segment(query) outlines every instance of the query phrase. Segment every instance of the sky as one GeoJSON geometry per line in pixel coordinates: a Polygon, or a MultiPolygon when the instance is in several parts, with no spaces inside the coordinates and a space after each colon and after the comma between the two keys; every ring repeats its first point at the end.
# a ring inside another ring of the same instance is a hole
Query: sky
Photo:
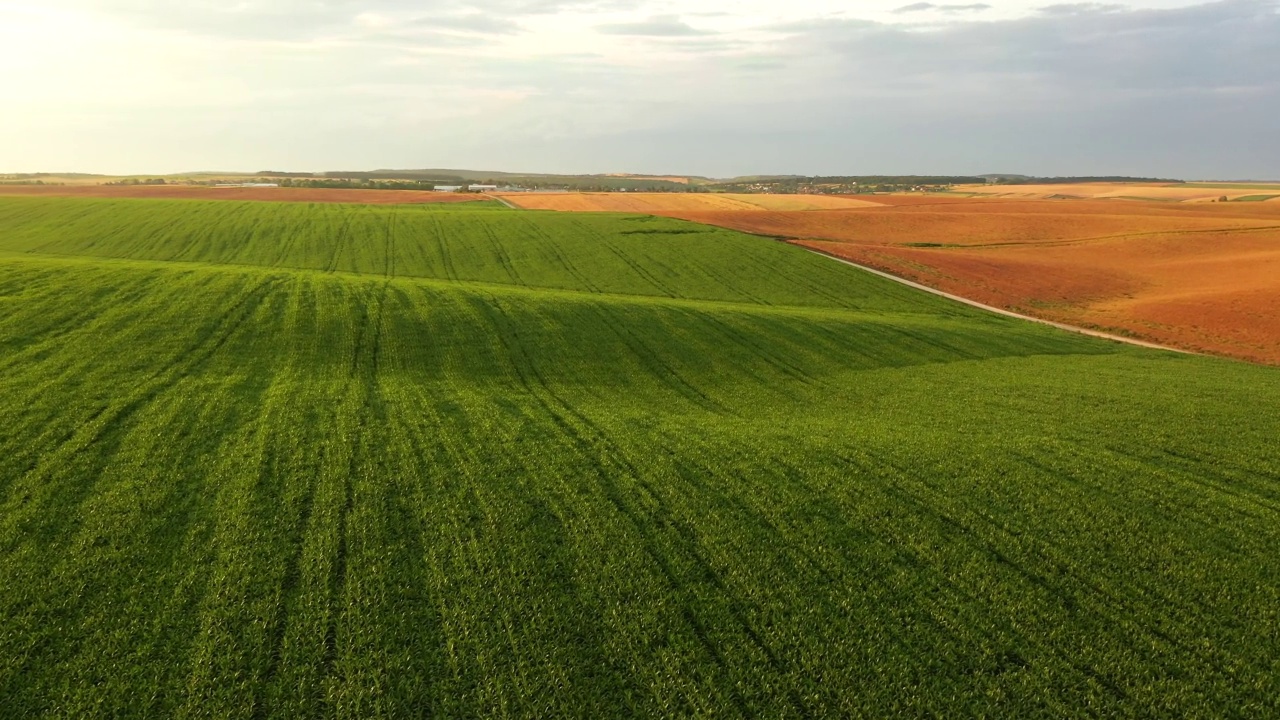
{"type": "Polygon", "coordinates": [[[1280,0],[1132,0],[1110,3],[1003,0],[919,2],[904,0],[188,0],[0,0],[0,172],[172,173],[201,170],[363,170],[387,168],[459,168],[524,172],[689,174],[716,177],[773,173],[811,175],[1020,173],[1047,176],[1116,174],[1202,179],[1280,179],[1280,0]]]}

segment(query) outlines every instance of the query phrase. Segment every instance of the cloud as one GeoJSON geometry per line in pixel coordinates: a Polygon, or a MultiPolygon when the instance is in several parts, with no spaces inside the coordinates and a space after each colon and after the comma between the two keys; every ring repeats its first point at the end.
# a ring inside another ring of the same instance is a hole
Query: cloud
{"type": "Polygon", "coordinates": [[[1109,4],[1086,2],[1080,3],[1065,3],[1052,5],[1040,8],[1040,12],[1047,15],[1063,16],[1068,15],[1093,14],[1108,12],[1117,12],[1124,11],[1127,7],[1117,4],[1109,4]]]}
{"type": "Polygon", "coordinates": [[[936,4],[928,2],[919,2],[904,6],[894,9],[893,14],[904,14],[931,11],[931,12],[960,13],[980,12],[991,9],[991,5],[981,3],[961,5],[957,4],[936,4]]]}
{"type": "Polygon", "coordinates": [[[158,172],[210,165],[324,170],[335,167],[482,165],[558,171],[620,171],[645,166],[699,174],[1024,171],[1039,174],[1109,174],[1240,177],[1274,175],[1280,164],[1273,119],[1280,116],[1280,17],[1277,0],[1228,0],[1166,9],[1137,9],[1098,3],[1038,6],[1027,0],[1021,14],[942,4],[865,20],[815,1],[780,23],[707,2],[701,14],[664,15],[656,2],[529,0],[192,0],[164,5],[150,0],[40,0],[86,8],[78,35],[37,41],[0,22],[0,61],[17,68],[0,117],[0,157],[37,170],[62,157],[77,168],[158,172]]]}
{"type": "Polygon", "coordinates": [[[648,37],[681,37],[711,35],[715,33],[697,29],[685,23],[678,16],[671,15],[667,16],[656,16],[644,21],[634,22],[602,24],[596,26],[597,32],[608,35],[618,35],[648,37]]]}
{"type": "MultiPolygon", "coordinates": [[[[835,19],[770,26],[769,32],[785,31],[783,40],[754,54],[765,62],[785,57],[786,73],[742,73],[752,66],[750,56],[733,61],[735,71],[748,81],[734,84],[734,72],[714,73],[705,64],[706,98],[692,100],[688,117],[678,126],[634,139],[656,160],[670,156],[669,167],[682,158],[707,172],[972,172],[997,167],[1047,174],[1123,173],[1191,177],[1274,176],[1280,165],[1280,146],[1267,128],[1280,113],[1280,15],[1273,0],[1231,0],[1171,9],[1116,9],[1103,5],[1080,7],[1068,14],[1033,14],[1019,18],[955,23],[924,29],[887,23],[835,19]],[[752,147],[745,159],[735,159],[733,147],[752,147]]],[[[592,146],[601,153],[609,142],[602,138],[592,146]]]]}
{"type": "Polygon", "coordinates": [[[414,24],[428,27],[484,34],[500,35],[517,33],[523,30],[521,24],[509,18],[474,12],[464,15],[420,17],[414,20],[414,24]]]}
{"type": "Polygon", "coordinates": [[[1035,86],[1035,94],[1062,98],[1077,90],[1153,93],[1212,88],[1227,84],[1276,88],[1280,78],[1271,68],[1280,67],[1280,21],[1276,2],[1265,0],[1231,0],[1168,10],[1114,10],[1104,5],[1082,6],[1070,14],[1039,14],[1019,19],[951,24],[923,31],[886,24],[832,22],[790,38],[786,46],[793,52],[803,52],[848,79],[860,78],[855,87],[892,87],[907,82],[930,83],[942,90],[982,83],[1010,101],[1024,100],[1023,85],[1035,86]]]}
{"type": "Polygon", "coordinates": [[[360,44],[387,49],[395,48],[409,53],[432,50],[475,48],[494,45],[494,39],[482,34],[461,34],[413,29],[415,30],[389,30],[364,34],[359,38],[360,44]]]}
{"type": "Polygon", "coordinates": [[[884,27],[883,23],[867,20],[824,17],[790,21],[765,25],[761,29],[768,32],[788,34],[823,33],[836,25],[845,30],[852,30],[857,28],[876,29],[884,27]]]}
{"type": "Polygon", "coordinates": [[[569,11],[629,11],[645,5],[643,0],[438,0],[428,3],[416,0],[243,0],[234,3],[223,0],[184,0],[172,3],[155,0],[48,0],[62,7],[77,8],[129,22],[137,26],[176,30],[193,35],[250,40],[306,41],[347,31],[358,16],[377,16],[408,24],[423,16],[424,3],[433,17],[446,24],[453,23],[450,29],[500,34],[514,32],[520,18],[543,16],[569,11]]]}

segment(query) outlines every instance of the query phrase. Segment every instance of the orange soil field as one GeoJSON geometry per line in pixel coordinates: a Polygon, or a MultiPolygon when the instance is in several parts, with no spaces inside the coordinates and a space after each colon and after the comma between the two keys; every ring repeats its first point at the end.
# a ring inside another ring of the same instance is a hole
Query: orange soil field
{"type": "Polygon", "coordinates": [[[167,185],[163,186],[110,186],[106,185],[86,186],[44,186],[0,185],[0,195],[9,195],[61,197],[143,198],[260,201],[372,204],[401,204],[470,202],[487,199],[481,195],[422,191],[303,188],[219,188],[200,186],[167,185]]]}
{"type": "Polygon", "coordinates": [[[941,249],[875,246],[823,241],[797,241],[802,245],[858,262],[962,296],[1031,315],[1088,327],[1111,330],[1173,346],[1267,363],[1280,363],[1280,314],[1274,311],[1280,301],[1280,231],[1267,230],[1161,235],[1081,241],[1071,243],[941,249]]]}
{"type": "Polygon", "coordinates": [[[1280,208],[1260,209],[1243,203],[1195,206],[1192,212],[1172,212],[1159,205],[1132,204],[1134,215],[1115,214],[1122,209],[1110,203],[1027,201],[1023,203],[998,203],[970,213],[955,205],[946,212],[920,207],[848,212],[831,218],[832,213],[753,214],[753,222],[705,217],[701,221],[791,237],[797,244],[880,269],[954,294],[1038,317],[1125,334],[1167,345],[1280,365],[1280,250],[1280,208]],[[912,243],[939,243],[948,247],[917,247],[912,243]]]}
{"type": "Polygon", "coordinates": [[[689,193],[512,193],[499,196],[513,204],[524,209],[593,212],[628,212],[658,214],[701,211],[801,211],[827,209],[851,209],[863,207],[879,207],[878,203],[841,196],[689,193]]]}

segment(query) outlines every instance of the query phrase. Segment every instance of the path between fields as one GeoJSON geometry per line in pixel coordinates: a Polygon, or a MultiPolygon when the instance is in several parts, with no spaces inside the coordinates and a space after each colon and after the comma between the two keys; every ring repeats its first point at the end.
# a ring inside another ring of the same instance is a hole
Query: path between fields
{"type": "Polygon", "coordinates": [[[510,209],[517,210],[522,209],[511,202],[502,197],[485,193],[484,196],[495,200],[510,209]]]}
{"type": "Polygon", "coordinates": [[[958,302],[1004,316],[1033,322],[1084,335],[1137,346],[1189,355],[1204,355],[1194,351],[1166,346],[1150,342],[1107,333],[1022,314],[962,297],[919,283],[815,249],[793,244],[795,246],[815,254],[862,270],[904,285],[958,302]]]}

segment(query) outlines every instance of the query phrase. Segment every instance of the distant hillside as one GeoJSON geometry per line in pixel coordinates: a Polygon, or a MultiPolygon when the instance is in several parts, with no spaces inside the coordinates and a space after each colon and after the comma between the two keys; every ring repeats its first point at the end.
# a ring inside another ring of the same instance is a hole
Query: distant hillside
{"type": "Polygon", "coordinates": [[[1186,182],[1182,180],[1144,177],[1120,176],[1078,176],[1056,177],[1040,177],[1021,175],[995,174],[978,176],[989,182],[1014,185],[1027,184],[1074,184],[1097,183],[1145,183],[1178,184],[1186,182]]]}
{"type": "Polygon", "coordinates": [[[958,184],[984,184],[987,180],[978,176],[929,176],[909,175],[899,176],[870,175],[866,176],[796,176],[764,177],[723,181],[711,187],[716,191],[740,193],[817,194],[848,194],[913,191],[941,191],[958,184]]]}
{"type": "Polygon", "coordinates": [[[990,184],[1007,185],[1113,183],[1182,184],[1184,180],[1133,176],[1080,176],[1052,177],[1005,173],[991,173],[967,176],[883,175],[807,176],[789,174],[740,176],[729,178],[714,178],[674,173],[627,173],[565,174],[444,168],[384,169],[370,170],[336,170],[320,172],[302,172],[287,170],[263,170],[255,172],[220,172],[206,171],[161,175],[118,176],[81,173],[28,173],[0,174],[0,182],[7,184],[92,184],[132,178],[165,179],[169,182],[193,184],[262,180],[288,181],[291,185],[324,187],[402,189],[427,189],[439,185],[491,184],[539,190],[596,191],[779,193],[816,193],[835,194],[945,189],[951,185],[990,184]]]}
{"type": "Polygon", "coordinates": [[[473,183],[516,186],[533,189],[584,191],[665,191],[684,192],[691,191],[689,179],[679,176],[658,177],[610,174],[570,175],[441,169],[398,170],[381,169],[370,171],[331,171],[319,174],[324,178],[347,180],[383,180],[425,182],[449,185],[473,183]],[[680,177],[679,181],[665,178],[680,177]]]}

